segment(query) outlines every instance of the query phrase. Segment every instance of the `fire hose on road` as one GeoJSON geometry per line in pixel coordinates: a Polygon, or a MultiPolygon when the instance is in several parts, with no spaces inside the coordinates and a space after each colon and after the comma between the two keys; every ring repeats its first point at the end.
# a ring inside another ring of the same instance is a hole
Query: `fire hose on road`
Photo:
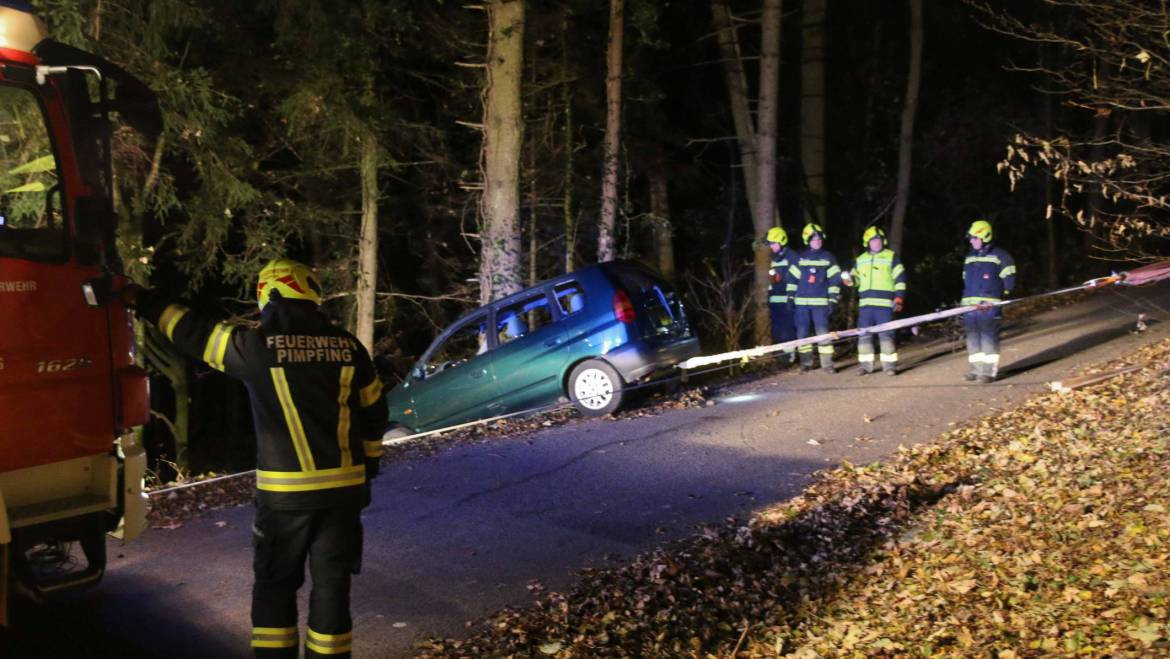
{"type": "MultiPolygon", "coordinates": [[[[977,305],[966,305],[905,318],[863,328],[852,328],[775,344],[692,358],[676,365],[682,373],[622,388],[626,391],[658,386],[668,382],[725,369],[779,352],[793,351],[802,346],[828,342],[838,342],[863,336],[919,326],[961,316],[982,308],[1001,307],[1082,291],[1097,290],[1113,286],[1140,286],[1170,279],[1170,260],[1165,260],[1120,273],[1089,280],[1079,285],[1013,299],[977,305]]],[[[401,445],[444,433],[485,425],[512,418],[563,409],[574,404],[572,399],[554,404],[519,411],[424,432],[384,438],[382,442],[384,446],[401,445]]],[[[156,496],[182,489],[252,474],[255,469],[149,491],[148,496],[156,496]]]]}

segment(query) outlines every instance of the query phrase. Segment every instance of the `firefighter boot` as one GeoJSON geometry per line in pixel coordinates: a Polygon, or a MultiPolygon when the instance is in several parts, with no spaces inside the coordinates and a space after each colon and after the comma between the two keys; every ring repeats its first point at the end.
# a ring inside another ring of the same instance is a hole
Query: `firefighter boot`
{"type": "Polygon", "coordinates": [[[822,353],[820,356],[821,371],[828,374],[834,374],[835,372],[832,354],[826,354],[822,353]]]}
{"type": "Polygon", "coordinates": [[[810,371],[814,368],[813,361],[813,356],[811,352],[805,353],[803,352],[799,354],[800,370],[803,371],[810,371]]]}

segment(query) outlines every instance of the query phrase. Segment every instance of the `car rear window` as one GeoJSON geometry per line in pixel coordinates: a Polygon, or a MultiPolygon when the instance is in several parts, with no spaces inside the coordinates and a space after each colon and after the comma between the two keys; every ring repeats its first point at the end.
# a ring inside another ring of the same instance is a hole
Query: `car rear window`
{"type": "Polygon", "coordinates": [[[554,290],[556,298],[561,308],[563,315],[568,316],[584,309],[586,300],[584,291],[578,281],[570,281],[556,286],[554,290]]]}

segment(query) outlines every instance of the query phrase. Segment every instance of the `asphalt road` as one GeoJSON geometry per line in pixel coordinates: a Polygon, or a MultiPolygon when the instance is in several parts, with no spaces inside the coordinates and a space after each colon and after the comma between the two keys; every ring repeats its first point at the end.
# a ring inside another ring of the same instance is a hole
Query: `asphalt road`
{"type": "MultiPolygon", "coordinates": [[[[855,376],[852,359],[838,375],[786,373],[721,389],[713,406],[622,420],[580,420],[529,436],[456,446],[435,455],[406,460],[385,468],[375,488],[375,503],[365,512],[366,546],[363,572],[353,584],[356,657],[405,657],[416,639],[428,633],[459,635],[466,622],[501,608],[531,601],[526,585],[533,579],[554,590],[569,586],[577,569],[617,564],[639,552],[694,532],[697,525],[751,512],[799,493],[813,472],[840,462],[864,463],[888,457],[897,447],[926,441],[959,422],[1011,406],[1081,366],[1129,354],[1139,346],[1170,335],[1170,285],[1118,292],[1102,291],[1079,304],[1013,322],[1005,330],[1002,380],[989,386],[961,382],[967,363],[961,346],[942,340],[900,348],[905,372],[896,378],[855,376]],[[1150,315],[1148,331],[1133,333],[1138,312],[1150,315]]],[[[130,545],[111,541],[109,572],[99,589],[41,607],[19,604],[14,613],[15,632],[3,640],[11,657],[248,657],[251,508],[220,510],[173,530],[152,530],[130,545]]]]}

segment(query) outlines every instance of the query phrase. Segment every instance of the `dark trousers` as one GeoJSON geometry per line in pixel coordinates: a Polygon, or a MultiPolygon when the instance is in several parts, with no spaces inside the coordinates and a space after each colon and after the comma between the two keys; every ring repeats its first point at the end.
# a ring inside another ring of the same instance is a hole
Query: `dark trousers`
{"type": "Polygon", "coordinates": [[[304,580],[304,566],[307,558],[312,578],[305,657],[327,656],[344,659],[350,657],[352,623],[349,608],[350,578],[360,570],[362,539],[360,508],[353,506],[297,511],[275,510],[260,505],[257,510],[254,528],[254,581],[252,602],[253,648],[256,657],[297,658],[299,639],[296,595],[304,580]]]}
{"type": "MultiPolygon", "coordinates": [[[[892,308],[869,306],[861,306],[859,310],[858,327],[863,328],[890,322],[894,319],[894,312],[892,308]]],[[[894,332],[882,332],[877,335],[880,346],[880,355],[882,369],[894,369],[898,360],[894,332]]],[[[863,369],[870,371],[875,370],[875,358],[873,342],[874,335],[868,334],[858,337],[858,360],[863,369]]]]}
{"type": "Polygon", "coordinates": [[[1000,339],[1001,309],[996,307],[983,311],[975,311],[965,314],[963,318],[965,328],[968,357],[972,372],[993,377],[997,375],[1000,358],[999,347],[1000,339]]]}
{"type": "MultiPolygon", "coordinates": [[[[811,336],[829,333],[829,322],[832,310],[831,306],[817,306],[795,305],[794,315],[796,335],[799,340],[811,336]]],[[[827,340],[817,344],[817,350],[821,357],[822,362],[831,363],[834,350],[831,341],[827,340]]],[[[812,345],[805,345],[798,348],[803,363],[812,363],[812,345]]]]}
{"type": "Polygon", "coordinates": [[[790,341],[796,338],[794,315],[794,305],[790,302],[783,303],[769,303],[771,322],[771,335],[773,343],[778,343],[790,341]]]}

